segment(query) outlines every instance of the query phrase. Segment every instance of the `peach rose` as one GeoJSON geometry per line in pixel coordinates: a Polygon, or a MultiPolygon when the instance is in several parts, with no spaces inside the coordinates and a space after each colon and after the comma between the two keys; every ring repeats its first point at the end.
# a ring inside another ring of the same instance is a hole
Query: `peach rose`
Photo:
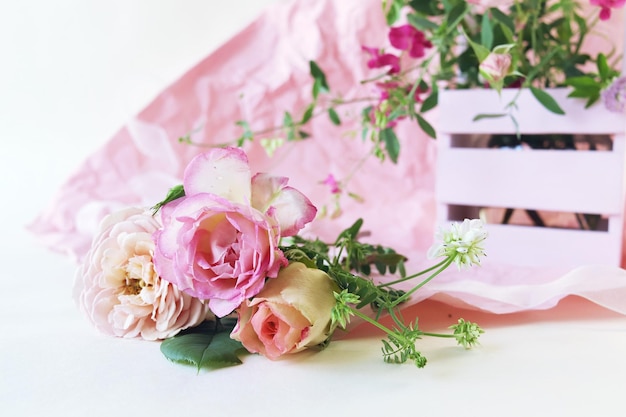
{"type": "Polygon", "coordinates": [[[183,329],[197,325],[206,319],[209,312],[208,305],[203,302],[184,293],[172,284],[160,278],[155,272],[152,259],[154,249],[153,234],[160,226],[150,213],[138,208],[128,208],[111,214],[104,218],[82,265],[77,272],[74,288],[74,295],[78,305],[96,327],[104,333],[127,338],[139,337],[149,340],[164,339],[173,336],[183,329]]]}
{"type": "Polygon", "coordinates": [[[317,269],[307,268],[303,263],[293,262],[281,270],[275,279],[268,280],[262,291],[253,300],[246,300],[238,310],[239,320],[230,338],[241,341],[245,348],[252,353],[259,353],[271,359],[276,359],[284,354],[295,353],[324,342],[331,334],[331,312],[335,304],[333,292],[337,290],[336,286],[327,274],[317,269]]]}

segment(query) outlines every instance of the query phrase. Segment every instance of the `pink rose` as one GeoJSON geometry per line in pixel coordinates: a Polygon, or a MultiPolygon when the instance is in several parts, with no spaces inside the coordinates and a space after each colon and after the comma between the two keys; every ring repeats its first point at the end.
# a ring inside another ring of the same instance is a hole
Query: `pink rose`
{"type": "Polygon", "coordinates": [[[239,320],[231,335],[232,338],[241,342],[247,350],[253,353],[260,353],[271,359],[276,359],[284,354],[295,353],[324,342],[331,334],[331,312],[335,304],[334,291],[338,290],[334,283],[326,273],[317,269],[308,268],[302,263],[294,262],[281,270],[276,279],[269,280],[261,292],[251,300],[247,300],[238,308],[239,320]]]}
{"type": "Polygon", "coordinates": [[[140,337],[149,340],[163,339],[173,336],[181,330],[197,325],[206,319],[209,312],[208,305],[184,293],[170,283],[159,278],[154,269],[152,261],[154,246],[152,235],[160,226],[151,215],[138,208],[129,208],[114,213],[104,218],[82,265],[77,272],[74,289],[75,298],[80,308],[97,328],[105,333],[125,338],[140,337]]]}
{"type": "Polygon", "coordinates": [[[512,59],[510,54],[504,53],[490,53],[479,66],[479,72],[490,84],[494,84],[501,87],[503,80],[510,73],[512,59]]]}
{"type": "Polygon", "coordinates": [[[216,148],[193,159],[185,170],[184,185],[186,196],[162,207],[163,229],[155,233],[156,246],[155,257],[156,268],[161,276],[192,296],[209,300],[210,309],[219,317],[229,314],[246,299],[255,296],[263,287],[266,278],[275,278],[281,266],[285,265],[287,261],[278,247],[280,237],[293,235],[314,218],[316,210],[307,198],[298,191],[288,186],[286,178],[257,174],[252,178],[245,153],[237,148],[216,148]]]}

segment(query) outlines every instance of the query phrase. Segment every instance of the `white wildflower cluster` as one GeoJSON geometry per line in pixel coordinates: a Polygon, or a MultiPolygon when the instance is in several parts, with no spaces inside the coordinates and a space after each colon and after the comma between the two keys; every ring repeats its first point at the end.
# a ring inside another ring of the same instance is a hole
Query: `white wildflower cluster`
{"type": "Polygon", "coordinates": [[[483,221],[478,219],[466,219],[461,223],[452,223],[449,229],[439,229],[436,235],[436,243],[429,249],[428,254],[429,258],[442,257],[454,257],[454,262],[458,268],[467,267],[474,265],[480,265],[480,257],[485,255],[483,243],[487,237],[487,232],[484,227],[485,225],[483,221]]]}

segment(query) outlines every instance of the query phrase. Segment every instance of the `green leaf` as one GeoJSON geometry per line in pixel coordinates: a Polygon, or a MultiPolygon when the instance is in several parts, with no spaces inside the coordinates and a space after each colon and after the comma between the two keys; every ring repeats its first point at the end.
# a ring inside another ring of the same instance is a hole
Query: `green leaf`
{"type": "Polygon", "coordinates": [[[380,136],[381,140],[385,143],[385,148],[391,160],[394,164],[397,163],[399,155],[400,149],[400,144],[396,135],[392,128],[386,128],[380,131],[380,136]]]}
{"type": "Polygon", "coordinates": [[[325,73],[322,70],[317,64],[316,61],[309,61],[310,69],[310,73],[314,80],[319,83],[318,89],[319,87],[319,92],[328,93],[330,90],[327,82],[325,73]]]}
{"type": "Polygon", "coordinates": [[[485,59],[489,54],[490,52],[491,51],[482,45],[475,42],[462,30],[461,30],[463,34],[472,48],[476,56],[479,63],[485,60],[485,59]]]}
{"type": "Polygon", "coordinates": [[[312,91],[312,96],[314,100],[318,100],[317,99],[322,89],[320,81],[316,79],[313,84],[312,91]]]}
{"type": "Polygon", "coordinates": [[[585,108],[588,108],[597,102],[600,98],[600,93],[598,92],[597,94],[589,96],[587,101],[585,105],[585,108]]]}
{"type": "Polygon", "coordinates": [[[438,105],[438,93],[439,92],[435,91],[427,97],[423,102],[421,108],[421,113],[424,113],[434,108],[438,105]]]}
{"type": "Polygon", "coordinates": [[[390,5],[389,9],[386,14],[386,21],[388,26],[390,26],[394,24],[399,18],[401,14],[402,4],[402,2],[397,0],[392,0],[392,4],[390,5]]]}
{"type": "Polygon", "coordinates": [[[287,141],[295,141],[297,138],[296,129],[294,123],[293,118],[290,112],[286,111],[285,111],[283,119],[283,127],[286,133],[287,139],[287,141]]]}
{"type": "Polygon", "coordinates": [[[434,139],[436,139],[436,134],[435,130],[430,123],[423,118],[420,114],[416,114],[416,119],[417,117],[418,124],[423,131],[430,137],[434,139]]]}
{"type": "Polygon", "coordinates": [[[339,125],[342,123],[338,114],[335,110],[334,108],[328,108],[328,114],[330,119],[334,125],[339,125]]]}
{"type": "Polygon", "coordinates": [[[474,121],[478,121],[482,119],[493,118],[498,118],[503,117],[508,115],[505,113],[494,113],[490,114],[484,113],[483,114],[479,114],[474,117],[473,120],[474,121]]]}
{"type": "Polygon", "coordinates": [[[181,198],[185,196],[184,188],[182,184],[170,188],[164,200],[156,204],[151,208],[153,215],[157,213],[164,205],[179,198],[181,198]]]}
{"type": "Polygon", "coordinates": [[[564,115],[565,113],[552,96],[543,90],[531,86],[530,88],[531,92],[536,99],[547,109],[555,114],[564,115]]]}
{"type": "Polygon", "coordinates": [[[446,20],[448,24],[448,31],[452,31],[459,23],[468,11],[468,4],[464,1],[460,2],[455,6],[452,9],[449,13],[446,20]]]}
{"type": "Polygon", "coordinates": [[[598,72],[602,81],[608,80],[610,72],[610,68],[608,64],[606,56],[604,54],[600,53],[597,58],[597,64],[598,72]]]}
{"type": "Polygon", "coordinates": [[[435,23],[427,19],[414,14],[409,14],[407,17],[408,22],[417,29],[424,31],[436,31],[439,26],[435,23]]]}
{"type": "Polygon", "coordinates": [[[443,11],[438,8],[440,1],[414,0],[410,0],[408,3],[411,8],[417,12],[422,14],[431,16],[435,16],[443,14],[443,11]]]}
{"type": "Polygon", "coordinates": [[[283,126],[286,127],[293,127],[294,123],[293,122],[293,118],[289,111],[285,111],[283,119],[283,126]]]}
{"type": "Polygon", "coordinates": [[[492,52],[498,54],[505,54],[510,53],[511,49],[515,48],[517,45],[513,43],[508,43],[510,44],[501,44],[494,47],[492,52]]]}
{"type": "Polygon", "coordinates": [[[198,371],[203,368],[214,369],[241,364],[238,354],[245,351],[241,343],[230,338],[230,333],[234,327],[235,320],[234,322],[224,326],[215,322],[207,322],[189,331],[166,340],[161,343],[160,349],[164,356],[173,362],[195,366],[198,371]]]}
{"type": "Polygon", "coordinates": [[[513,19],[510,18],[510,16],[504,13],[497,8],[490,8],[490,12],[493,18],[507,28],[511,33],[515,33],[515,27],[513,19]]]}
{"type": "Polygon", "coordinates": [[[306,109],[302,117],[300,124],[304,125],[305,124],[311,119],[315,107],[315,103],[311,103],[306,109]]]}
{"type": "Polygon", "coordinates": [[[591,87],[595,88],[600,86],[592,77],[588,76],[578,76],[576,77],[570,77],[565,80],[565,84],[571,86],[576,87],[580,87],[584,88],[587,87],[591,87]]]}
{"type": "Polygon", "coordinates": [[[482,17],[481,32],[481,44],[485,47],[490,50],[492,48],[494,35],[493,30],[489,16],[486,12],[482,17]]]}
{"type": "Polygon", "coordinates": [[[568,98],[586,98],[599,94],[600,90],[600,88],[577,88],[567,95],[568,98]]]}
{"type": "Polygon", "coordinates": [[[363,219],[359,218],[348,228],[343,231],[339,234],[339,238],[346,237],[353,240],[356,239],[357,236],[363,224],[363,219]]]}
{"type": "Polygon", "coordinates": [[[238,147],[242,147],[246,141],[253,141],[254,137],[254,135],[247,121],[243,120],[240,120],[235,122],[235,124],[243,129],[243,134],[239,137],[237,141],[237,145],[238,147]]]}

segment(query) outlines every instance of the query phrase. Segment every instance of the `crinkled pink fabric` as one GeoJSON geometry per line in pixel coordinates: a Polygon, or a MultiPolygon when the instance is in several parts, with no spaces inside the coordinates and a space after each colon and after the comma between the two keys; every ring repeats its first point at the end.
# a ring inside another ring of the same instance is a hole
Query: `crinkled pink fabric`
{"type": "MultiPolygon", "coordinates": [[[[191,132],[193,141],[213,144],[230,142],[242,133],[235,121],[248,120],[254,130],[280,125],[285,109],[299,116],[310,98],[311,83],[308,60],[316,60],[325,71],[332,91],[348,97],[373,94],[358,83],[370,74],[360,46],[383,46],[386,42],[386,28],[378,0],[308,0],[275,6],[167,88],[144,110],[125,126],[100,150],[91,156],[60,190],[48,209],[39,216],[31,227],[49,247],[80,259],[86,252],[99,220],[107,213],[127,205],[151,205],[161,200],[169,187],[181,183],[184,167],[201,149],[178,142],[178,138],[191,132]]],[[[431,264],[424,256],[433,239],[435,224],[434,175],[436,147],[414,124],[404,121],[397,126],[403,149],[397,166],[370,158],[349,185],[349,190],[363,196],[364,202],[348,199],[343,200],[343,215],[336,219],[324,218],[315,220],[305,233],[330,239],[361,216],[372,241],[391,246],[410,257],[408,271],[431,264]]],[[[431,297],[497,313],[550,308],[566,295],[578,295],[626,315],[626,270],[607,266],[582,266],[575,270],[532,268],[490,263],[488,256],[481,267],[459,272],[451,268],[419,291],[413,302],[431,297]]],[[[368,147],[362,143],[357,125],[336,127],[325,117],[315,118],[308,130],[314,138],[282,147],[271,159],[257,142],[246,145],[253,173],[260,171],[289,177],[291,185],[305,193],[317,207],[332,206],[329,186],[322,183],[329,173],[340,179],[366,154],[368,147]],[[346,128],[355,129],[354,139],[345,138],[346,128]]],[[[357,112],[359,108],[341,109],[340,115],[357,112]]],[[[436,112],[431,112],[431,122],[436,123],[436,112]]]]}

